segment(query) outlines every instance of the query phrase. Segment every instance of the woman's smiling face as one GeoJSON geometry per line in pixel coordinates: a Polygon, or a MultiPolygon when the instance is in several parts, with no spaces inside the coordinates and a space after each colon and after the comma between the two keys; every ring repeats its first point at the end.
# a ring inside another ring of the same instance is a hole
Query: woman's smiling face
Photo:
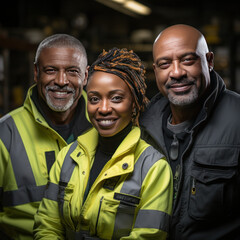
{"type": "Polygon", "coordinates": [[[119,77],[113,74],[99,71],[95,71],[92,75],[89,80],[87,87],[88,105],[88,112],[90,120],[101,136],[105,137],[109,137],[113,136],[122,130],[130,123],[132,119],[132,115],[134,104],[133,98],[130,90],[126,83],[119,77]]]}

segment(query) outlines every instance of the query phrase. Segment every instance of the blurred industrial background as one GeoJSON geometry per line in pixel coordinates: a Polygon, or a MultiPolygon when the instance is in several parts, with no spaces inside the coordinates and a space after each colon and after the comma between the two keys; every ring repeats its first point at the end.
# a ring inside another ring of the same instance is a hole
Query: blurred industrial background
{"type": "Polygon", "coordinates": [[[86,48],[90,65],[104,48],[108,50],[115,46],[120,48],[124,47],[134,50],[144,62],[147,72],[148,97],[150,98],[157,92],[154,75],[152,68],[152,43],[160,31],[170,25],[178,23],[190,24],[204,33],[209,44],[210,49],[215,55],[215,70],[220,73],[229,89],[240,92],[240,9],[238,1],[180,0],[68,0],[44,0],[40,1],[20,0],[2,1],[0,20],[0,116],[23,104],[28,87],[33,84],[33,61],[36,48],[39,42],[45,37],[55,33],[68,33],[78,38],[86,48]]]}

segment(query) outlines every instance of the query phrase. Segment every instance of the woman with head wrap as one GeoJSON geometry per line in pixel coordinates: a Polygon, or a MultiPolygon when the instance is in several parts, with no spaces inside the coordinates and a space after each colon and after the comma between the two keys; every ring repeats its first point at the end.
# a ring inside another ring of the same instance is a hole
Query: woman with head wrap
{"type": "Polygon", "coordinates": [[[88,102],[87,106],[89,117],[94,127],[83,135],[79,136],[77,141],[61,151],[51,171],[49,184],[38,212],[35,217],[35,239],[49,238],[56,239],[158,239],[166,239],[167,235],[172,203],[172,176],[169,166],[164,157],[151,146],[141,139],[138,124],[138,116],[144,109],[148,101],[146,97],[145,70],[141,61],[135,53],[126,49],[114,48],[107,52],[103,51],[89,69],[89,75],[87,88],[88,102]]]}

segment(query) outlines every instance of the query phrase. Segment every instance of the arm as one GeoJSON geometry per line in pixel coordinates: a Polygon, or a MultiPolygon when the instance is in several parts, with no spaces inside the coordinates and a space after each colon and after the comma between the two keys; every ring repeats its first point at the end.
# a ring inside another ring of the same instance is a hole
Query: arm
{"type": "MultiPolygon", "coordinates": [[[[3,202],[2,204],[3,199],[3,195],[4,185],[3,187],[4,181],[4,174],[6,171],[7,161],[10,157],[7,150],[6,149],[1,139],[0,142],[0,209],[2,212],[3,206],[3,202]]],[[[1,224],[1,220],[0,222],[1,224]]]]}
{"type": "Polygon", "coordinates": [[[48,187],[45,192],[44,197],[42,200],[38,210],[35,215],[34,234],[34,239],[47,239],[51,240],[58,239],[64,239],[65,233],[65,229],[62,223],[58,203],[58,196],[59,184],[58,186],[60,176],[61,168],[64,159],[65,153],[68,148],[64,148],[58,155],[56,162],[53,165],[50,172],[49,179],[48,187]]]}
{"type": "Polygon", "coordinates": [[[158,160],[152,167],[147,174],[143,182],[138,214],[137,214],[134,226],[130,235],[126,237],[121,238],[121,240],[132,239],[130,240],[137,239],[156,239],[163,240],[167,238],[169,226],[170,217],[172,209],[172,194],[173,190],[172,175],[170,167],[166,160],[158,160]]]}

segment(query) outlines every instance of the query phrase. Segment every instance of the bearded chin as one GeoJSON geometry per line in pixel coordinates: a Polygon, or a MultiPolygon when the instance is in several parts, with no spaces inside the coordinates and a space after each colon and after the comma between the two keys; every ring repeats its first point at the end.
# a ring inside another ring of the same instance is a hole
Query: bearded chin
{"type": "Polygon", "coordinates": [[[196,88],[195,87],[192,91],[186,94],[187,93],[175,94],[169,93],[168,96],[169,102],[174,105],[177,106],[182,107],[191,105],[197,101],[198,99],[198,92],[196,88]]]}
{"type": "Polygon", "coordinates": [[[69,100],[67,104],[60,106],[53,104],[53,103],[50,98],[48,94],[46,94],[46,100],[47,104],[51,110],[55,111],[56,112],[64,112],[68,110],[73,104],[74,103],[74,99],[73,97],[69,100]]]}

